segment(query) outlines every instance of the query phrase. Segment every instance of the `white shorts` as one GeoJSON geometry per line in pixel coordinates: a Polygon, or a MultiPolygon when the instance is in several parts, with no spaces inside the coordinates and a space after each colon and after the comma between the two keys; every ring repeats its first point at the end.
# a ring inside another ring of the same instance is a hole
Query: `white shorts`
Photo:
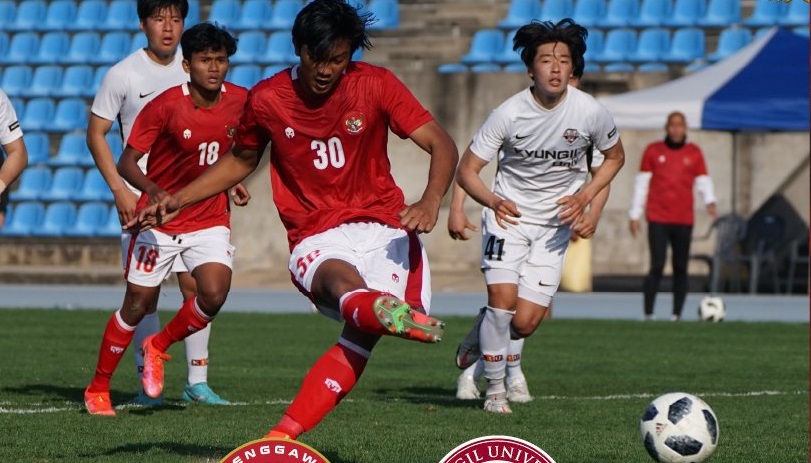
{"type": "Polygon", "coordinates": [[[147,287],[158,287],[170,272],[176,260],[180,259],[188,271],[193,271],[197,266],[208,263],[220,263],[232,269],[235,248],[230,244],[230,228],[223,226],[217,226],[189,233],[171,235],[155,230],[134,234],[127,252],[125,275],[128,282],[147,287]]]}
{"type": "Polygon", "coordinates": [[[498,225],[495,219],[495,214],[490,208],[484,208],[482,222],[483,237],[482,242],[482,262],[481,266],[487,285],[496,284],[518,284],[518,297],[548,308],[560,284],[564,258],[571,234],[569,227],[551,227],[521,223],[517,225],[508,225],[506,230],[498,225]]]}
{"type": "MultiPolygon", "coordinates": [[[[122,266],[126,272],[127,267],[129,247],[133,234],[129,233],[121,233],[121,240],[122,266]]],[[[186,267],[179,255],[175,259],[171,268],[170,273],[182,273],[190,271],[186,267]]]]}
{"type": "Polygon", "coordinates": [[[413,307],[422,307],[429,313],[431,296],[430,272],[425,250],[416,234],[382,224],[365,222],[361,223],[347,223],[302,240],[292,251],[289,262],[289,270],[300,291],[314,302],[321,313],[339,321],[343,319],[336,308],[322,306],[316,302],[311,292],[312,281],[318,267],[327,259],[336,259],[344,261],[355,267],[370,289],[387,292],[403,300],[413,307]]]}

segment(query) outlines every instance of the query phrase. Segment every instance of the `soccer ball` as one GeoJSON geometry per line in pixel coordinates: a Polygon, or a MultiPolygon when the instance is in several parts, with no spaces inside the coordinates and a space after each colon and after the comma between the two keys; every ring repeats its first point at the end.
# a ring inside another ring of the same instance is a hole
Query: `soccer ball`
{"type": "Polygon", "coordinates": [[[677,463],[701,463],[713,453],[717,445],[719,434],[718,421],[713,411],[704,401],[693,395],[679,392],[665,394],[652,401],[643,414],[640,424],[641,437],[648,453],[656,462],[677,463]]]}
{"type": "Polygon", "coordinates": [[[701,321],[718,322],[723,321],[726,314],[726,311],[724,301],[720,297],[706,296],[700,302],[698,310],[698,315],[701,321]]]}

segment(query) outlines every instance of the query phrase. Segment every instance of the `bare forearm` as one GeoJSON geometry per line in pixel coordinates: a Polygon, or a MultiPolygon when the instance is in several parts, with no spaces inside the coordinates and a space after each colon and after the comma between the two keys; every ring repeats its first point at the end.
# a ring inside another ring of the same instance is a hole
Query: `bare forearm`
{"type": "Polygon", "coordinates": [[[617,141],[617,145],[604,152],[605,159],[600,168],[595,171],[591,181],[584,187],[583,192],[586,197],[588,202],[593,202],[596,196],[609,185],[624,164],[625,156],[621,141],[617,141]]]}
{"type": "Polygon", "coordinates": [[[17,179],[28,164],[28,159],[27,150],[24,143],[23,138],[19,138],[3,146],[7,156],[0,169],[0,180],[6,188],[17,179]]]}
{"type": "Polygon", "coordinates": [[[601,214],[608,199],[610,192],[610,184],[604,188],[597,193],[594,198],[591,202],[589,207],[589,214],[599,217],[601,214]]]}
{"type": "Polygon", "coordinates": [[[255,170],[259,163],[259,158],[256,154],[235,156],[230,150],[195,180],[180,190],[174,195],[180,203],[180,207],[186,207],[229,189],[242,181],[255,170]]]}
{"type": "Polygon", "coordinates": [[[87,131],[86,142],[95,163],[110,189],[115,194],[126,189],[126,188],[119,174],[113,154],[105,137],[113,122],[91,114],[91,119],[89,123],[87,131]]]}
{"type": "Polygon", "coordinates": [[[464,203],[467,196],[466,192],[462,188],[457,181],[454,181],[452,187],[452,195],[450,208],[453,210],[464,211],[464,203]]]}
{"type": "Polygon", "coordinates": [[[142,192],[150,193],[159,187],[143,173],[137,162],[143,154],[133,149],[128,146],[125,150],[120,159],[117,166],[117,173],[128,182],[142,192]]]}

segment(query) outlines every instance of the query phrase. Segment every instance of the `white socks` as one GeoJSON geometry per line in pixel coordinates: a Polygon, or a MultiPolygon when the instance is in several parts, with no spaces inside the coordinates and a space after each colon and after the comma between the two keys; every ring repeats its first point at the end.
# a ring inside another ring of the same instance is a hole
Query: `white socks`
{"type": "Polygon", "coordinates": [[[506,392],[504,381],[506,370],[507,357],[510,340],[510,323],[513,316],[513,312],[488,306],[480,330],[480,344],[484,366],[484,374],[488,381],[487,395],[492,395],[506,392]]]}
{"type": "Polygon", "coordinates": [[[525,339],[522,338],[517,340],[511,339],[508,348],[508,352],[506,364],[507,374],[507,381],[509,384],[513,384],[518,381],[525,381],[525,378],[521,368],[521,357],[525,339]]]}
{"type": "Polygon", "coordinates": [[[196,332],[184,339],[188,372],[188,385],[193,385],[202,382],[207,382],[208,356],[208,347],[211,330],[210,322],[205,328],[196,332]]]}

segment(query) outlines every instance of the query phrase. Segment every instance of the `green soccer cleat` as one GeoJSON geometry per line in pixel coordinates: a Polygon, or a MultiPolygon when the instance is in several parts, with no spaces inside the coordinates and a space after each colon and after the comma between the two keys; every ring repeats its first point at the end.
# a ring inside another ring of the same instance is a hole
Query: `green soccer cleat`
{"type": "Polygon", "coordinates": [[[182,398],[186,401],[191,402],[212,405],[228,405],[231,403],[227,400],[222,398],[211,389],[206,382],[201,382],[190,386],[186,386],[182,394],[182,398]]]}
{"type": "Polygon", "coordinates": [[[435,343],[440,342],[444,334],[445,323],[441,321],[415,310],[406,303],[392,296],[381,296],[375,301],[374,308],[376,318],[392,335],[403,338],[428,343],[435,343]]]}

